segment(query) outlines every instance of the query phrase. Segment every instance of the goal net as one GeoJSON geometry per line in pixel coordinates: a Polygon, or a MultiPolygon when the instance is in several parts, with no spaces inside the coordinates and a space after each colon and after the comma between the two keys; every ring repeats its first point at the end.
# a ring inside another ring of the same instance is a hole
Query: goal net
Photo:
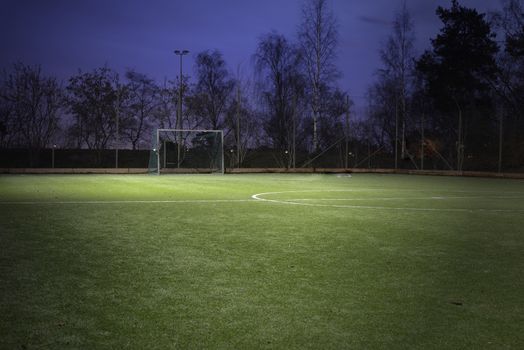
{"type": "Polygon", "coordinates": [[[152,144],[149,163],[149,172],[154,174],[167,173],[224,173],[223,140],[223,132],[220,130],[190,130],[168,129],[157,129],[152,136],[152,144]]]}

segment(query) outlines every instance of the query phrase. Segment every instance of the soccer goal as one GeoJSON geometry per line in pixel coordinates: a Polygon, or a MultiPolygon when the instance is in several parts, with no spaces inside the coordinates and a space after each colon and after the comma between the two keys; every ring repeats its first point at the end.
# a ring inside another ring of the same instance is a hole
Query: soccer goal
{"type": "Polygon", "coordinates": [[[222,130],[192,130],[170,129],[157,129],[152,136],[152,144],[149,163],[149,172],[154,174],[169,173],[224,173],[223,134],[222,130]]]}

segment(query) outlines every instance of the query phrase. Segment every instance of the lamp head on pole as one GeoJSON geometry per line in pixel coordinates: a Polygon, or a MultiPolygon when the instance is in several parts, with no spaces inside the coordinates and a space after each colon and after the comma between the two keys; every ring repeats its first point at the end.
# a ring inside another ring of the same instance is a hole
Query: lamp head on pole
{"type": "Polygon", "coordinates": [[[190,52],[187,50],[176,50],[173,52],[177,55],[178,55],[182,56],[187,54],[190,52]]]}

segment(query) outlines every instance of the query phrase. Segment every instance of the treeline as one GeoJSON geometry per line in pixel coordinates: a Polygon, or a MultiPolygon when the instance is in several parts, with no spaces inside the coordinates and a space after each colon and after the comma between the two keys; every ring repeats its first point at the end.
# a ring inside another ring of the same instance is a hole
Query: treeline
{"type": "Polygon", "coordinates": [[[392,32],[381,51],[383,66],[378,72],[378,78],[368,92],[369,104],[367,126],[368,137],[376,146],[391,150],[395,155],[395,162],[407,161],[415,167],[424,167],[424,159],[428,157],[439,160],[440,166],[445,169],[522,169],[524,163],[524,10],[522,2],[518,0],[501,0],[502,10],[497,13],[483,14],[472,8],[468,8],[453,0],[450,8],[438,7],[436,13],[442,23],[440,31],[431,41],[430,48],[418,56],[414,49],[415,29],[409,12],[404,6],[394,19],[392,32]]]}
{"type": "Polygon", "coordinates": [[[303,3],[301,20],[294,38],[290,39],[276,32],[261,35],[253,57],[254,75],[250,77],[230,70],[219,50],[195,53],[192,80],[186,75],[159,83],[141,72],[127,70],[123,77],[107,66],[74,75],[65,82],[44,74],[39,67],[17,63],[3,71],[0,87],[0,148],[28,148],[36,158],[40,150],[57,144],[61,147],[100,150],[112,148],[146,149],[150,148],[152,132],[157,128],[224,129],[226,147],[237,155],[235,166],[241,166],[244,159],[254,149],[272,149],[279,166],[299,166],[296,155],[302,155],[301,163],[337,150],[342,156],[340,166],[370,165],[373,157],[391,157],[390,167],[470,169],[519,168],[524,164],[524,9],[520,0],[503,0],[500,12],[487,15],[453,0],[449,8],[440,7],[435,11],[442,23],[440,31],[431,41],[429,49],[421,54],[414,51],[415,29],[408,8],[401,8],[393,20],[391,33],[380,52],[383,65],[377,72],[377,80],[369,89],[366,116],[357,120],[348,117],[352,104],[350,97],[337,86],[341,76],[335,64],[339,36],[337,20],[326,0],[307,0],[303,3]]]}

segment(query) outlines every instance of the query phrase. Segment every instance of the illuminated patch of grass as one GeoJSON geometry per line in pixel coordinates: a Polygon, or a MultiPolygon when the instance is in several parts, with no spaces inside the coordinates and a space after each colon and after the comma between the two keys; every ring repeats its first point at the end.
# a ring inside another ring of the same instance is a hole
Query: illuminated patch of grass
{"type": "Polygon", "coordinates": [[[524,185],[523,181],[434,177],[361,175],[345,178],[327,175],[267,175],[185,176],[0,176],[0,348],[137,348],[277,348],[286,349],[321,348],[392,349],[523,348],[524,301],[524,185]],[[280,202],[251,200],[253,193],[282,192],[262,197],[280,202]],[[355,204],[357,198],[363,203],[362,208],[345,207],[338,204],[355,204]],[[404,208],[438,209],[423,212],[404,208]],[[299,204],[280,203],[292,200],[299,204]]]}

